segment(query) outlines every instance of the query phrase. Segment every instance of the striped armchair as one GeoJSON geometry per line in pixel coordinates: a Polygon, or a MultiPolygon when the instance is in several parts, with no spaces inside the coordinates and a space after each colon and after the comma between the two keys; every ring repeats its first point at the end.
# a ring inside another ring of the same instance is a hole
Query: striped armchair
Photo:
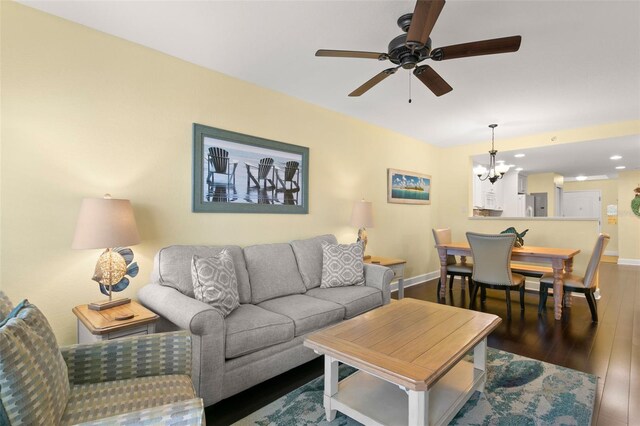
{"type": "Polygon", "coordinates": [[[202,399],[196,397],[191,378],[191,343],[189,332],[175,332],[147,335],[58,348],[48,323],[38,308],[25,301],[16,307],[0,325],[0,424],[113,425],[179,425],[205,425],[205,419],[202,399]]]}

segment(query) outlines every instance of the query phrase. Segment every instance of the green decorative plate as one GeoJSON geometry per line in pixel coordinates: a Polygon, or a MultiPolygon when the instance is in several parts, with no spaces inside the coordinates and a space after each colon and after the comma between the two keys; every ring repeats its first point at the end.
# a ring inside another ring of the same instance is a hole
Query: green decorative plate
{"type": "Polygon", "coordinates": [[[632,199],[631,204],[631,208],[633,212],[635,215],[640,217],[640,196],[637,195],[632,199]]]}

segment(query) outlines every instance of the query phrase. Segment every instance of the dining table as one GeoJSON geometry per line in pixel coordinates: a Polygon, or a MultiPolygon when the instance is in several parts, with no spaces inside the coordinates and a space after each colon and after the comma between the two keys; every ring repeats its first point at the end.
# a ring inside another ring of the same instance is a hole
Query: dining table
{"type": "MultiPolygon", "coordinates": [[[[513,247],[511,259],[513,261],[541,264],[550,264],[553,271],[554,281],[553,288],[554,310],[554,316],[556,320],[560,320],[562,315],[564,285],[563,278],[563,273],[571,273],[573,269],[573,258],[581,251],[577,249],[559,248],[531,246],[513,247]]],[[[455,255],[461,257],[461,263],[466,263],[466,257],[472,257],[472,252],[468,242],[453,242],[436,245],[438,252],[440,263],[441,282],[446,284],[447,270],[447,255],[455,255]]],[[[439,297],[444,299],[446,286],[441,284],[439,297]]]]}

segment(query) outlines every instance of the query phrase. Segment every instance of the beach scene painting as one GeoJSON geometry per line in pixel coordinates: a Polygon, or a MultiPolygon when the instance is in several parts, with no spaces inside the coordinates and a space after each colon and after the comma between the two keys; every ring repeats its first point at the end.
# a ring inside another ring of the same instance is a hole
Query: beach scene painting
{"type": "Polygon", "coordinates": [[[308,148],[260,138],[201,125],[194,124],[194,190],[193,211],[198,212],[278,213],[308,213],[308,148]]]}
{"type": "Polygon", "coordinates": [[[431,176],[414,172],[392,169],[388,169],[388,203],[415,204],[430,204],[431,180],[431,176]]]}

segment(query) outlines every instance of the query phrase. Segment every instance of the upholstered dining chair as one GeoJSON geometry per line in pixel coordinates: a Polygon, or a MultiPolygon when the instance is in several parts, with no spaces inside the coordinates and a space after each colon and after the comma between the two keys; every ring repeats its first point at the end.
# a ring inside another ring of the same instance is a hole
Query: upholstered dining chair
{"type": "MultiPolygon", "coordinates": [[[[464,289],[465,282],[465,278],[468,278],[469,282],[469,291],[472,287],[472,282],[473,264],[469,263],[461,263],[457,261],[455,256],[451,255],[447,255],[447,273],[450,277],[449,284],[449,290],[453,289],[454,276],[459,276],[461,280],[461,288],[464,289]]],[[[445,228],[441,229],[432,229],[433,234],[436,245],[451,243],[452,241],[451,232],[451,228],[445,228]]],[[[441,285],[447,285],[439,281],[438,286],[438,293],[439,293],[441,285]]]]}
{"type": "Polygon", "coordinates": [[[510,292],[517,289],[520,294],[520,308],[524,311],[524,285],[525,277],[519,274],[512,273],[510,266],[511,255],[516,236],[512,234],[483,234],[468,232],[466,234],[472,253],[474,266],[472,275],[473,285],[470,308],[474,302],[479,288],[501,289],[505,290],[507,309],[507,318],[511,319],[511,307],[510,292]]]}
{"type": "MultiPolygon", "coordinates": [[[[562,277],[564,282],[563,288],[565,292],[576,292],[584,294],[590,309],[593,322],[598,322],[597,308],[594,293],[597,288],[600,263],[605,249],[610,239],[609,234],[601,233],[598,237],[592,254],[583,277],[572,273],[564,273],[562,277]]],[[[546,305],[549,288],[553,289],[554,277],[552,273],[550,274],[544,274],[540,280],[540,289],[539,312],[542,312],[546,305]]]]}

